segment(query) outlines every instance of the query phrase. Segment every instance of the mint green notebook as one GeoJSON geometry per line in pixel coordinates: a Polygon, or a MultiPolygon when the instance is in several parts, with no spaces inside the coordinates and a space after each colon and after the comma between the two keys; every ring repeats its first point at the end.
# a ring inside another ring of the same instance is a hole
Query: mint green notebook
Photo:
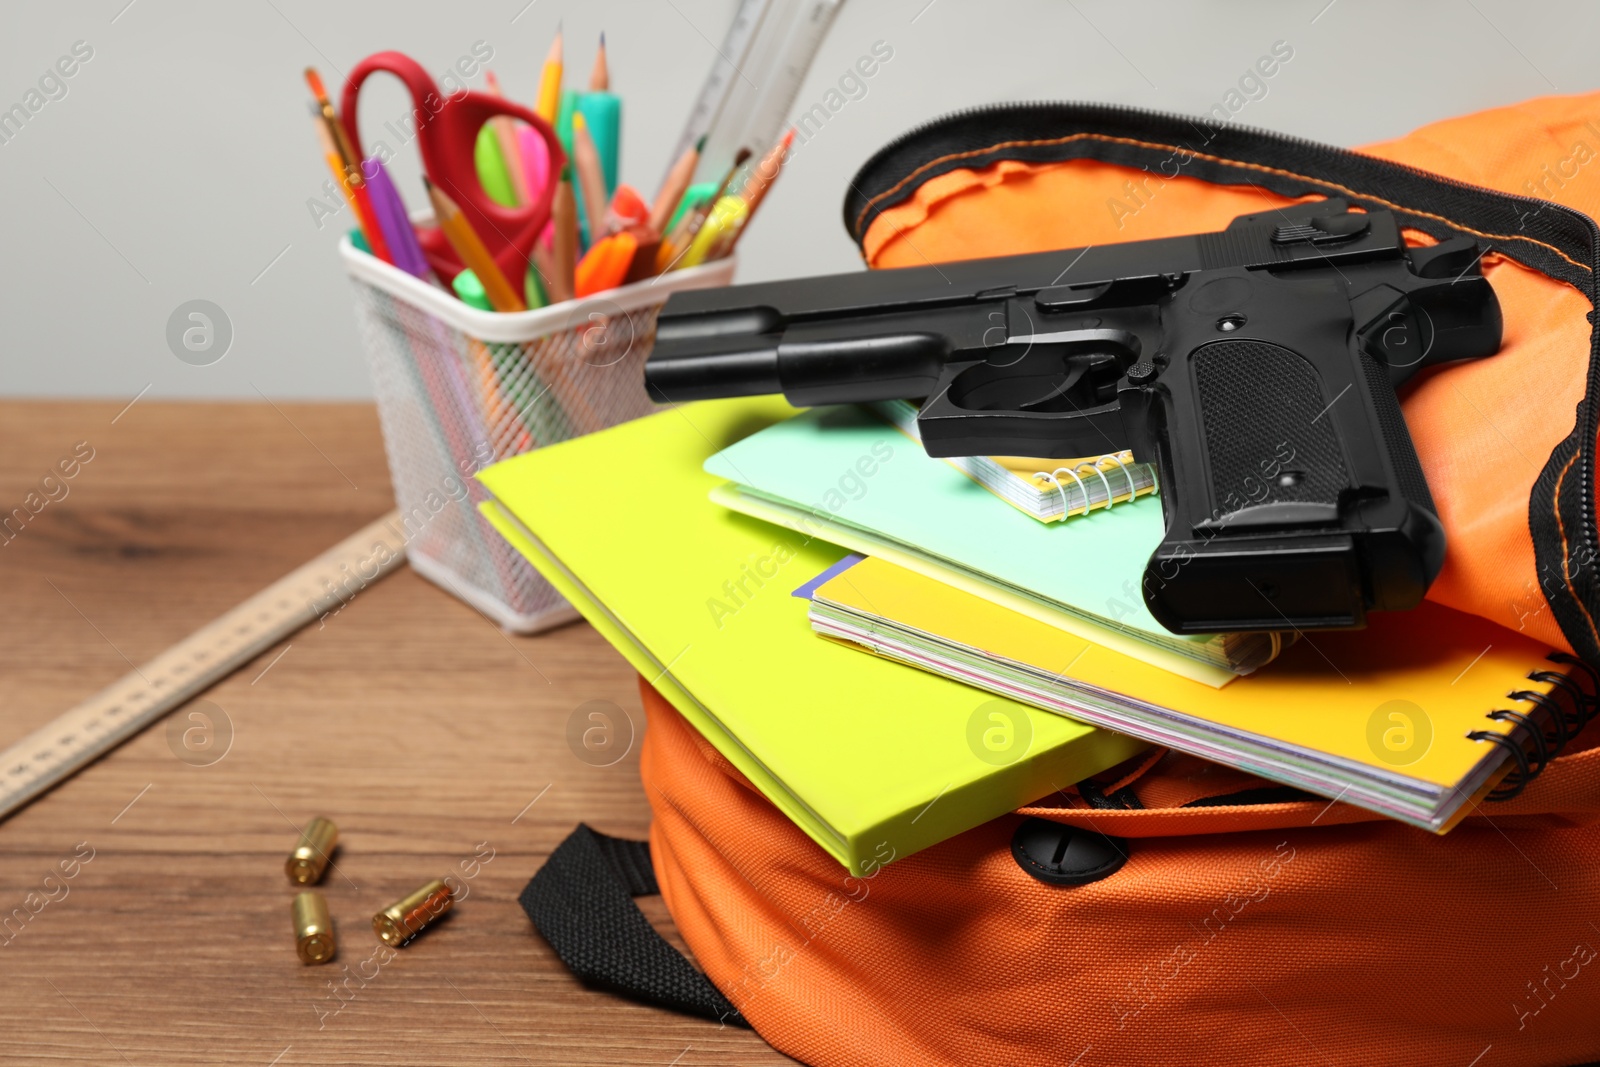
{"type": "Polygon", "coordinates": [[[791,522],[858,551],[885,558],[1151,663],[1214,685],[1259,666],[1278,649],[1270,634],[1186,635],[1171,634],[1148,613],[1139,589],[1146,562],[1161,540],[1165,524],[1159,499],[1144,497],[1062,523],[1042,524],[1028,519],[945,462],[931,458],[898,434],[884,446],[886,423],[861,408],[817,408],[752,435],[707,459],[706,471],[735,483],[736,492],[717,495],[727,506],[772,520],[791,522]]]}
{"type": "MultiPolygon", "coordinates": [[[[694,404],[507,460],[478,475],[497,500],[484,505],[484,514],[680,712],[782,811],[839,861],[859,873],[878,856],[911,854],[1113,765],[1140,751],[1140,742],[1008,701],[817,636],[810,629],[806,602],[789,593],[845,555],[836,546],[730,512],[707,499],[718,480],[701,470],[710,454],[793,413],[778,399],[694,404]],[[999,758],[981,742],[996,713],[1012,720],[1018,743],[999,758]]],[[[902,452],[910,447],[896,430],[880,423],[880,436],[902,452]]]]}

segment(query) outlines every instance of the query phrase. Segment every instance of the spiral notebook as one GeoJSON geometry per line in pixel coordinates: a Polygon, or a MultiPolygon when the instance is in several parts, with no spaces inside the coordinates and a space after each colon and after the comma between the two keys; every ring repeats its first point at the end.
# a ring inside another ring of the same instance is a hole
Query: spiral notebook
{"type": "MultiPolygon", "coordinates": [[[[1003,456],[950,457],[943,460],[1004,501],[1033,518],[1045,522],[1062,521],[1155,492],[1158,485],[1153,465],[1134,462],[1131,452],[1125,450],[1095,457],[1052,459],[1003,456]]],[[[920,444],[916,405],[910,401],[894,400],[867,405],[872,411],[920,444]]]]}
{"type": "Polygon", "coordinates": [[[1146,562],[1161,540],[1166,526],[1160,500],[1147,496],[1064,523],[1019,522],[1011,508],[939,459],[933,459],[870,412],[856,407],[815,408],[751,435],[705,460],[705,470],[731,482],[713,491],[713,499],[734,510],[820,538],[856,552],[881,557],[1152,664],[1218,687],[1272,659],[1284,642],[1274,633],[1175,635],[1156,621],[1146,607],[1141,588],[1146,562]]]}
{"type": "Polygon", "coordinates": [[[1521,788],[1588,720],[1582,692],[1536,641],[1487,621],[1429,602],[1409,612],[1374,612],[1366,630],[1310,634],[1268,666],[1220,691],[1173,675],[877,558],[833,571],[811,594],[810,620],[815,631],[878,654],[1015,700],[1192,754],[1442,833],[1487,794],[1494,800],[1521,788]]]}

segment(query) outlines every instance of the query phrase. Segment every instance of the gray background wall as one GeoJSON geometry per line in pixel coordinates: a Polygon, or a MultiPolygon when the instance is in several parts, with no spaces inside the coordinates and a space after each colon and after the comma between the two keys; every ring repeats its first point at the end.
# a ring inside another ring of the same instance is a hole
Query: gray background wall
{"type": "MultiPolygon", "coordinates": [[[[309,121],[300,69],[314,63],[331,82],[368,52],[397,47],[439,72],[482,39],[510,96],[530,100],[556,20],[566,23],[569,72],[585,77],[599,30],[608,31],[614,86],[627,100],[622,179],[652,190],[736,5],[734,0],[518,0],[332,3],[327,0],[97,0],[6,6],[0,27],[0,110],[20,101],[54,62],[82,40],[94,53],[0,152],[0,394],[132,397],[148,386],[149,396],[351,398],[370,394],[331,223],[319,229],[306,205],[326,176],[309,121]],[[166,347],[166,319],[177,305],[201,297],[222,306],[235,330],[228,356],[208,367],[183,364],[166,347]]],[[[838,220],[844,182],[877,146],[922,120],[975,103],[1012,99],[1090,99],[1186,113],[1209,110],[1278,39],[1290,43],[1295,55],[1235,121],[1349,146],[1395,136],[1432,119],[1543,94],[1600,88],[1600,4],[1514,0],[1240,0],[1181,3],[1169,0],[846,0],[796,105],[814,104],[876,40],[889,43],[894,57],[794,160],[743,245],[743,280],[854,269],[860,263],[838,220]]],[[[405,98],[392,80],[363,94],[364,125],[405,112],[405,98]]],[[[414,153],[405,153],[395,178],[414,207],[421,199],[414,153]]]]}

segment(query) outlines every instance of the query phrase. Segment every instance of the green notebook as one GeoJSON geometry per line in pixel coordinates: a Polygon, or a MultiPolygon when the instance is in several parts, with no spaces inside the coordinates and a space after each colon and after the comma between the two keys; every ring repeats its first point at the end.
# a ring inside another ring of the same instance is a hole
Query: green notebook
{"type": "MultiPolygon", "coordinates": [[[[711,454],[794,413],[780,400],[765,398],[698,403],[510,459],[478,475],[497,500],[482,506],[485,515],[687,719],[796,824],[851,870],[864,873],[885,857],[913,853],[1114,765],[1140,751],[1139,742],[1033,709],[819,638],[810,631],[806,603],[789,593],[845,555],[831,544],[731,512],[707,499],[718,480],[701,468],[711,454]]],[[[892,428],[878,424],[885,446],[907,454],[913,447],[892,428]]]]}
{"type": "Polygon", "coordinates": [[[1062,523],[1042,524],[1027,518],[942,460],[932,459],[869,412],[854,407],[816,408],[748,437],[707,460],[706,470],[735,484],[714,497],[733,509],[815,533],[856,551],[884,559],[1167,670],[1216,687],[1269,661],[1282,647],[1274,635],[1261,633],[1185,636],[1168,632],[1148,613],[1140,588],[1147,560],[1161,540],[1165,524],[1160,500],[1147,496],[1062,523]],[[886,439],[894,446],[886,457],[876,455],[886,439]]]}

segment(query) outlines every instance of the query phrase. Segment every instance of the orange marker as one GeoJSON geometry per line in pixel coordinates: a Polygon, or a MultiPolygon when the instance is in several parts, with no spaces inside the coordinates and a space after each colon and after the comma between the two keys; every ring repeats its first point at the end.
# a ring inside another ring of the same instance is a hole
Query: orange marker
{"type": "Polygon", "coordinates": [[[638,246],[637,238],[630,232],[624,231],[605,238],[593,245],[577,266],[575,274],[575,295],[579,298],[619,286],[626,276],[638,246]]]}
{"type": "Polygon", "coordinates": [[[606,213],[606,233],[613,233],[629,227],[643,225],[647,220],[650,208],[642,199],[636,190],[626,184],[619,184],[606,213]]]}
{"type": "Polygon", "coordinates": [[[494,309],[503,312],[514,312],[526,310],[526,304],[510,285],[467,219],[453,199],[437,188],[424,175],[423,180],[433,205],[437,223],[465,266],[474,271],[494,309]]]}

